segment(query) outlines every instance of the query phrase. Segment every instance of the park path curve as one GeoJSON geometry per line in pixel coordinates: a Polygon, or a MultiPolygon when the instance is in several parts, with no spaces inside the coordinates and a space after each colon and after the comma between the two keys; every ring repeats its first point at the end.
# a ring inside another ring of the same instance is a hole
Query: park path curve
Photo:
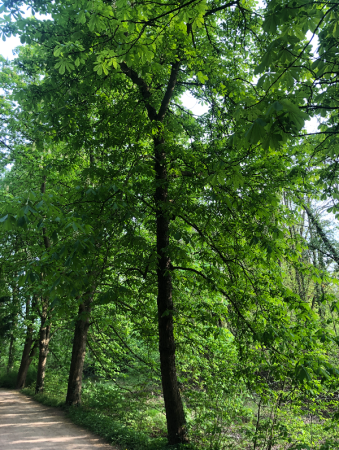
{"type": "Polygon", "coordinates": [[[102,439],[70,422],[65,416],[63,412],[51,407],[40,404],[28,397],[16,391],[0,389],[0,450],[114,450],[114,448],[103,441],[102,439]]]}

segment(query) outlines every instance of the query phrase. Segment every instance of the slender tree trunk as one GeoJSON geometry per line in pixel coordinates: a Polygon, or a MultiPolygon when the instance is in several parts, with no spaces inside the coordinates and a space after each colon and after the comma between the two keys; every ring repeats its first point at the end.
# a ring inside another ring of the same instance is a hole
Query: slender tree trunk
{"type": "Polygon", "coordinates": [[[28,370],[33,359],[35,355],[38,344],[39,343],[35,342],[33,340],[33,328],[30,327],[27,331],[26,340],[24,348],[20,366],[17,379],[16,389],[21,389],[25,386],[28,370]],[[32,348],[33,341],[34,342],[33,346],[32,348]]]}
{"type": "Polygon", "coordinates": [[[323,279],[324,277],[323,272],[326,270],[324,261],[323,256],[319,250],[318,253],[319,266],[322,272],[321,275],[320,292],[321,295],[319,295],[318,300],[319,310],[319,314],[323,322],[325,321],[325,305],[326,303],[324,302],[325,298],[324,282],[323,279]]]}
{"type": "Polygon", "coordinates": [[[91,309],[92,295],[88,293],[83,303],[80,304],[74,333],[72,353],[71,363],[69,375],[67,396],[66,397],[66,404],[77,406],[81,404],[81,395],[83,371],[86,349],[87,335],[90,323],[89,321],[91,309]]]}
{"type": "MultiPolygon", "coordinates": [[[[42,299],[42,305],[41,324],[39,336],[39,357],[37,377],[35,393],[39,393],[43,392],[44,388],[44,382],[47,360],[47,358],[49,351],[50,334],[51,324],[49,323],[46,327],[46,322],[48,318],[48,299],[42,299]]],[[[42,230],[43,234],[43,241],[45,249],[48,251],[51,245],[48,237],[46,233],[46,229],[44,226],[42,230]]],[[[41,187],[41,192],[43,195],[46,191],[46,175],[43,175],[43,181],[41,187]]]]}
{"type": "Polygon", "coordinates": [[[14,330],[12,329],[10,340],[9,350],[7,368],[7,373],[8,373],[13,369],[14,361],[14,351],[15,345],[14,330]]]}
{"type": "Polygon", "coordinates": [[[24,347],[20,366],[17,379],[16,388],[21,390],[25,385],[27,373],[34,356],[38,343],[36,340],[34,343],[33,335],[32,318],[30,312],[30,299],[28,298],[26,302],[26,320],[31,320],[31,323],[28,323],[27,327],[25,344],[24,347]]]}
{"type": "MultiPolygon", "coordinates": [[[[11,369],[12,370],[14,365],[15,343],[15,337],[14,335],[17,324],[18,316],[17,312],[16,312],[13,317],[13,323],[11,331],[8,358],[7,369],[7,373],[9,373],[11,369]]],[[[12,294],[13,308],[17,309],[17,288],[14,284],[12,287],[12,294]]]]}
{"type": "Polygon", "coordinates": [[[50,331],[51,325],[45,325],[48,318],[47,313],[48,306],[46,299],[43,302],[43,310],[41,316],[41,324],[39,336],[39,356],[37,378],[35,393],[42,393],[44,388],[44,381],[46,368],[47,358],[49,350],[50,335],[50,331]]]}
{"type": "Polygon", "coordinates": [[[157,244],[158,265],[157,270],[158,294],[157,298],[158,314],[159,343],[162,383],[166,414],[169,445],[185,442],[187,441],[185,416],[177,379],[175,355],[175,347],[173,313],[173,309],[171,267],[171,261],[168,254],[169,240],[169,227],[170,221],[166,207],[166,202],[168,205],[168,182],[166,166],[166,155],[163,149],[163,140],[155,140],[155,151],[156,161],[155,165],[156,177],[156,186],[155,200],[156,204],[157,244]]]}

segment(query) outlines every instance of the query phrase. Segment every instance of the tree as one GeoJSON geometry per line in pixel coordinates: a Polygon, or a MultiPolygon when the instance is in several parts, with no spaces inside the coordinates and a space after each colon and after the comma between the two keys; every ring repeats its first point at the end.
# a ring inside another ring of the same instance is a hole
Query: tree
{"type": "MultiPolygon", "coordinates": [[[[184,287],[191,293],[198,282],[212,297],[211,316],[217,324],[226,318],[243,359],[253,358],[265,368],[264,350],[269,349],[268,365],[278,378],[294,370],[299,378],[307,377],[300,362],[305,356],[304,348],[294,347],[295,335],[291,338],[288,332],[293,325],[287,319],[289,309],[300,311],[298,340],[307,342],[307,355],[311,358],[316,344],[305,336],[300,324],[308,322],[310,328],[317,326],[311,308],[285,289],[278,260],[299,258],[288,254],[281,225],[285,221],[284,212],[279,203],[283,189],[288,189],[298,177],[293,172],[294,147],[284,145],[301,131],[308,116],[297,104],[304,94],[303,88],[291,81],[291,68],[299,59],[308,63],[309,53],[303,36],[295,40],[288,9],[284,35],[267,46],[270,35],[263,37],[260,18],[251,3],[195,1],[159,4],[118,2],[114,5],[98,2],[89,6],[81,1],[71,7],[62,1],[51,4],[30,3],[35,11],[52,14],[53,20],[24,19],[19,12],[21,2],[4,4],[17,20],[3,25],[3,34],[20,33],[22,43],[32,44],[18,58],[17,67],[32,78],[27,87],[16,89],[15,99],[20,105],[19,121],[29,121],[31,135],[41,151],[58,144],[68,161],[76,159],[79,154],[91,164],[81,172],[93,186],[83,193],[79,204],[96,203],[98,221],[113,235],[115,225],[120,227],[114,246],[124,248],[124,255],[115,267],[120,276],[116,286],[121,287],[133,280],[137,292],[145,294],[145,280],[155,280],[156,293],[148,283],[147,295],[156,296],[160,362],[169,444],[187,442],[186,421],[177,376],[175,334],[178,323],[173,296],[180,306],[176,289],[184,287]],[[180,97],[187,90],[210,106],[209,111],[201,120],[181,105],[180,97]],[[254,76],[278,59],[278,71],[265,74],[255,87],[254,76]],[[117,220],[110,218],[110,209],[117,212],[117,220]],[[264,55],[263,60],[258,69],[258,58],[264,55]],[[263,351],[255,353],[258,344],[263,351]]],[[[55,263],[66,266],[60,249],[45,252],[34,273],[55,263]]],[[[88,219],[84,213],[76,226],[74,209],[69,208],[69,216],[64,209],[62,219],[64,227],[70,215],[77,232],[88,219]]],[[[88,323],[88,312],[76,322],[83,340],[88,323]]],[[[76,265],[77,252],[72,252],[70,243],[66,263],[76,265]]],[[[55,269],[46,272],[46,283],[55,287],[55,269]]],[[[20,226],[16,214],[2,218],[5,227],[11,220],[20,226]]],[[[79,346],[78,373],[79,378],[83,359],[83,346],[79,346]]],[[[33,221],[36,213],[23,211],[22,220],[33,221]]],[[[276,27],[271,30],[271,16],[265,21],[265,30],[274,34],[276,27]]],[[[53,209],[46,196],[42,196],[44,210],[53,209]]],[[[60,209],[48,213],[53,222],[60,209]]],[[[307,75],[298,69],[298,77],[303,82],[307,75]]],[[[89,237],[81,235],[78,246],[89,237]]]]}
{"type": "Polygon", "coordinates": [[[33,323],[35,318],[31,311],[35,307],[36,297],[33,297],[31,306],[31,300],[29,296],[26,300],[26,325],[27,329],[26,332],[26,336],[23,350],[19,369],[16,384],[16,389],[21,389],[25,386],[28,370],[30,366],[35,355],[38,344],[37,338],[34,336],[33,323]]]}

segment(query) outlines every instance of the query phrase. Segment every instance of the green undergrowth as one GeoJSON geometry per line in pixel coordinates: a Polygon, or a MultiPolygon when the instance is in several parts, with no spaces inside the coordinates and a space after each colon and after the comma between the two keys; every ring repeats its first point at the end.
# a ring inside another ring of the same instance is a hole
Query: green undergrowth
{"type": "MultiPolygon", "coordinates": [[[[213,399],[209,398],[210,406],[203,412],[193,414],[191,409],[187,410],[189,433],[194,441],[187,449],[230,450],[246,450],[250,449],[261,450],[333,450],[339,447],[339,428],[337,422],[331,419],[339,404],[335,398],[321,399],[306,393],[298,392],[291,402],[278,406],[273,397],[268,401],[258,403],[258,396],[245,400],[246,408],[239,403],[238,408],[234,400],[231,404],[233,411],[223,403],[223,417],[213,404],[213,399]]],[[[163,400],[156,389],[127,390],[127,381],[120,380],[120,386],[103,380],[95,382],[87,379],[83,384],[82,407],[65,407],[66,381],[47,374],[44,394],[34,395],[34,384],[21,391],[46,405],[63,408],[70,420],[102,437],[111,444],[119,447],[123,450],[158,450],[167,449],[165,421],[162,404],[163,400]]]]}
{"type": "MultiPolygon", "coordinates": [[[[0,372],[0,387],[2,388],[15,389],[17,380],[18,370],[16,369],[11,370],[8,372],[4,369],[3,368],[0,372]]],[[[35,382],[37,376],[37,372],[35,368],[31,367],[28,371],[27,375],[26,380],[27,385],[30,385],[35,382]]]]}
{"type": "MultiPolygon", "coordinates": [[[[108,404],[114,405],[114,400],[115,393],[108,383],[85,383],[82,399],[83,403],[81,407],[67,407],[65,404],[65,386],[59,386],[59,389],[55,389],[55,380],[52,381],[47,379],[45,393],[35,395],[33,386],[25,387],[21,392],[32,397],[37,401],[45,405],[55,407],[61,407],[72,422],[89,430],[100,436],[112,445],[117,445],[123,450],[156,450],[169,449],[174,448],[167,445],[167,440],[165,436],[159,436],[155,437],[142,431],[136,426],[135,421],[127,420],[127,415],[122,414],[122,410],[128,410],[128,403],[118,405],[116,402],[116,413],[114,418],[111,409],[107,408],[108,404]],[[106,402],[104,396],[104,392],[106,392],[106,402]]],[[[152,421],[157,420],[158,411],[150,408],[149,413],[146,419],[149,420],[149,428],[145,431],[149,433],[152,426],[152,421]]],[[[193,446],[185,446],[185,449],[195,450],[193,446]]]]}
{"type": "Polygon", "coordinates": [[[48,393],[35,395],[33,388],[24,388],[21,392],[32,397],[37,401],[48,406],[61,407],[66,411],[66,415],[76,424],[85,428],[104,438],[108,442],[112,444],[118,444],[121,448],[129,450],[160,450],[166,448],[166,439],[154,439],[150,438],[144,434],[129,428],[114,420],[110,417],[100,412],[83,407],[66,407],[64,397],[60,398],[48,393]]]}

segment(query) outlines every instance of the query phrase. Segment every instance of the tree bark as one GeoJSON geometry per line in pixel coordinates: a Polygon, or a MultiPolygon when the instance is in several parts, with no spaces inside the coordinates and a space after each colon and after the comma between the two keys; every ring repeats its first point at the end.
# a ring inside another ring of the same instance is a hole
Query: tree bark
{"type": "Polygon", "coordinates": [[[92,295],[88,293],[83,303],[80,304],[74,333],[72,353],[71,363],[69,375],[67,395],[66,398],[66,404],[77,406],[81,404],[81,395],[83,371],[86,349],[87,336],[90,323],[89,321],[91,309],[92,295]]]}
{"type": "MultiPolygon", "coordinates": [[[[25,343],[22,356],[16,384],[16,389],[22,389],[25,385],[27,373],[31,363],[35,355],[36,347],[37,349],[38,342],[33,340],[33,330],[32,323],[28,323],[27,327],[25,343]]],[[[26,302],[26,319],[31,321],[30,306],[30,299],[28,298],[26,302]]]]}
{"type": "MultiPolygon", "coordinates": [[[[15,338],[14,334],[17,325],[18,315],[16,311],[13,315],[13,323],[11,331],[8,358],[7,369],[7,373],[9,373],[13,368],[14,364],[15,342],[15,338]]],[[[13,309],[14,307],[17,311],[17,286],[13,285],[12,288],[12,295],[13,309]]]]}
{"type": "Polygon", "coordinates": [[[35,355],[36,350],[38,343],[33,341],[33,328],[30,327],[27,331],[26,339],[19,370],[16,385],[16,389],[21,389],[25,387],[26,379],[29,367],[35,355]],[[33,348],[32,346],[33,343],[33,348]]]}
{"type": "Polygon", "coordinates": [[[47,358],[49,352],[50,332],[51,324],[45,325],[48,318],[47,312],[48,308],[47,302],[45,299],[43,302],[43,308],[41,316],[41,324],[39,336],[39,358],[38,367],[37,378],[35,394],[42,393],[44,389],[44,381],[46,368],[47,358]]]}
{"type": "MultiPolygon", "coordinates": [[[[39,357],[37,377],[35,393],[42,393],[44,389],[44,382],[47,360],[47,358],[49,351],[50,334],[51,324],[49,323],[46,327],[46,322],[48,318],[48,299],[42,299],[42,303],[41,324],[39,336],[39,357]]],[[[43,241],[46,251],[48,251],[51,245],[48,237],[46,233],[46,229],[44,226],[42,230],[43,234],[43,241]]],[[[46,175],[43,175],[43,181],[41,187],[41,192],[43,195],[46,191],[46,175]]]]}
{"type": "Polygon", "coordinates": [[[7,373],[8,373],[13,369],[14,361],[14,351],[15,341],[14,334],[14,330],[12,330],[11,333],[9,349],[8,358],[7,369],[7,373]]]}
{"type": "Polygon", "coordinates": [[[169,226],[170,222],[166,208],[166,203],[168,203],[168,183],[166,165],[166,155],[163,148],[164,142],[156,138],[155,143],[155,156],[156,186],[155,200],[156,204],[157,246],[158,264],[157,271],[158,293],[157,299],[158,313],[159,347],[162,381],[162,386],[164,398],[166,414],[168,435],[168,442],[171,445],[188,441],[186,430],[186,421],[178,385],[176,367],[173,310],[171,267],[171,261],[168,254],[169,240],[169,226]]]}

